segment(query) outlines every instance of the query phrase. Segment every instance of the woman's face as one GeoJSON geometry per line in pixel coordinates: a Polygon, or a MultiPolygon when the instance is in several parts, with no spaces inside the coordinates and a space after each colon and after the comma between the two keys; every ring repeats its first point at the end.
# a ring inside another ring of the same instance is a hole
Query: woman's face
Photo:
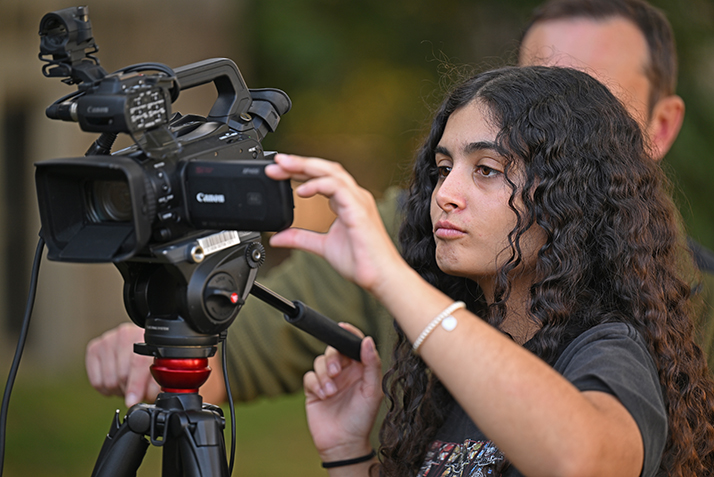
{"type": "MultiPolygon", "coordinates": [[[[477,282],[487,294],[491,291],[491,282],[497,270],[511,255],[507,237],[516,224],[516,214],[508,205],[512,190],[505,178],[504,170],[507,160],[497,152],[495,142],[498,131],[487,121],[489,111],[481,102],[473,101],[449,117],[442,137],[436,149],[435,160],[440,175],[431,200],[431,216],[436,247],[436,260],[440,269],[448,274],[470,278],[477,282]]],[[[532,270],[538,248],[544,243],[544,234],[539,228],[533,227],[521,239],[521,248],[523,255],[523,272],[532,270]]],[[[511,167],[509,178],[518,185],[521,179],[516,167],[511,167]]],[[[516,201],[514,206],[519,207],[521,202],[516,201]]]]}

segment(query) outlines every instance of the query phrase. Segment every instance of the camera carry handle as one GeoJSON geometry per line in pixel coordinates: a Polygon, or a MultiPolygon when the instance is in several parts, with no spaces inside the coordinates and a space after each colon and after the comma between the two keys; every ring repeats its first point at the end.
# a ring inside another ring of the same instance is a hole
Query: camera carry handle
{"type": "Polygon", "coordinates": [[[219,95],[206,118],[228,124],[230,119],[238,117],[242,114],[247,113],[251,106],[252,100],[250,92],[236,64],[228,58],[213,58],[176,68],[174,71],[181,90],[213,82],[219,95]]]}

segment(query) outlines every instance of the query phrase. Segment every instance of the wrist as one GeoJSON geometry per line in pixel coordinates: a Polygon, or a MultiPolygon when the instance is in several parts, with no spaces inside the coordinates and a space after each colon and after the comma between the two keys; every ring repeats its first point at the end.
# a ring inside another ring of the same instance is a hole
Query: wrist
{"type": "Polygon", "coordinates": [[[383,303],[387,303],[394,298],[394,295],[403,293],[405,284],[415,281],[419,281],[421,277],[399,256],[397,260],[387,266],[382,267],[382,271],[379,280],[375,281],[368,290],[377,300],[383,303]]]}
{"type": "Polygon", "coordinates": [[[318,450],[319,457],[323,463],[332,463],[345,461],[349,461],[354,459],[358,459],[371,454],[374,449],[368,440],[363,441],[365,442],[343,444],[330,448],[330,449],[318,450]]]}
{"type": "Polygon", "coordinates": [[[322,467],[328,469],[343,467],[362,464],[371,462],[376,456],[376,452],[373,448],[369,453],[358,457],[336,461],[322,461],[322,467]]]}

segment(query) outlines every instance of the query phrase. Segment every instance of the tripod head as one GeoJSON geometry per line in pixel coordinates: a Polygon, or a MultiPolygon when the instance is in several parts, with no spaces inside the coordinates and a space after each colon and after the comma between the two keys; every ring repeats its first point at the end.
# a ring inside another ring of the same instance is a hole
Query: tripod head
{"type": "Polygon", "coordinates": [[[136,258],[116,264],[124,279],[124,301],[127,312],[134,323],[145,329],[145,342],[134,345],[136,353],[163,359],[199,359],[213,356],[221,336],[233,322],[251,290],[259,267],[264,262],[264,250],[257,232],[224,231],[220,232],[202,232],[169,244],[153,247],[149,258],[136,258]]]}

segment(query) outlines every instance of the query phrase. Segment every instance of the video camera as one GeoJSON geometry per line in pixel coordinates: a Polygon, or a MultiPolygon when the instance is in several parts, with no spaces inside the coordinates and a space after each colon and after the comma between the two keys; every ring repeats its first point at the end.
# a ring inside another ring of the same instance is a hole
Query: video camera
{"type": "Polygon", "coordinates": [[[174,69],[160,63],[142,63],[108,74],[100,67],[86,5],[47,13],[40,22],[40,56],[45,77],[60,77],[68,85],[78,85],[77,90],[48,107],[45,114],[52,119],[78,122],[83,131],[101,133],[84,157],[48,160],[36,163],[36,184],[42,229],[40,233],[48,248],[49,260],[90,263],[113,262],[124,277],[124,304],[133,322],[145,329],[145,343],[135,344],[135,352],[162,358],[203,358],[213,355],[221,334],[231,325],[254,285],[257,269],[265,260],[259,232],[285,230],[294,220],[291,183],[269,179],[263,171],[274,153],[264,153],[260,141],[279,124],[280,117],[292,107],[289,97],[278,89],[248,89],[235,63],[226,58],[211,59],[174,69]],[[171,114],[171,104],[182,90],[213,82],[218,94],[208,116],[171,114]],[[112,154],[111,147],[119,133],[129,134],[135,144],[112,154]]]}
{"type": "MultiPolygon", "coordinates": [[[[131,320],[144,329],[144,343],[134,343],[134,353],[155,357],[150,371],[162,389],[154,404],[138,404],[130,408],[122,422],[116,412],[92,474],[96,477],[135,475],[149,443],[164,447],[163,476],[231,475],[233,461],[226,465],[223,412],[219,406],[203,403],[198,391],[212,370],[208,364],[250,293],[282,312],[288,322],[359,361],[361,339],[299,301],[292,302],[254,281],[266,253],[260,242],[261,231],[279,231],[290,226],[294,215],[290,181],[273,181],[263,171],[275,153],[264,153],[260,142],[292,106],[289,97],[278,89],[248,89],[235,63],[227,59],[212,59],[173,69],[159,63],[136,64],[108,75],[99,65],[87,7],[73,7],[45,14],[40,23],[40,59],[45,62],[43,74],[79,88],[46,108],[48,118],[78,122],[83,131],[102,133],[83,157],[36,162],[36,185],[42,226],[34,275],[46,243],[50,260],[88,263],[113,262],[124,278],[124,303],[131,320]],[[171,114],[171,106],[182,90],[213,82],[219,95],[207,116],[171,114]],[[119,133],[129,134],[135,144],[112,154],[111,149],[119,133]]],[[[230,398],[225,351],[222,363],[226,388],[230,398]]]]}
{"type": "MultiPolygon", "coordinates": [[[[285,93],[276,89],[249,90],[234,62],[223,58],[206,60],[173,70],[165,65],[153,63],[135,65],[107,75],[94,55],[98,50],[93,37],[87,7],[74,7],[46,14],[40,22],[40,59],[46,62],[42,70],[46,77],[62,77],[65,84],[78,84],[78,90],[48,106],[46,113],[51,119],[77,121],[83,131],[103,133],[83,157],[43,161],[36,164],[36,182],[42,228],[41,234],[48,247],[48,257],[52,260],[72,262],[121,262],[134,259],[157,258],[156,248],[191,235],[206,236],[206,230],[278,231],[288,227],[293,219],[292,192],[289,181],[275,181],[265,176],[264,169],[274,153],[263,152],[261,141],[267,133],[275,130],[282,115],[289,111],[292,103],[285,93]],[[219,95],[207,116],[171,114],[171,104],[183,90],[212,82],[219,95]],[[111,155],[111,147],[119,133],[130,134],[135,144],[111,155]]],[[[212,240],[215,247],[225,246],[226,234],[212,240]]],[[[228,244],[238,239],[237,233],[229,233],[228,244]]]]}

